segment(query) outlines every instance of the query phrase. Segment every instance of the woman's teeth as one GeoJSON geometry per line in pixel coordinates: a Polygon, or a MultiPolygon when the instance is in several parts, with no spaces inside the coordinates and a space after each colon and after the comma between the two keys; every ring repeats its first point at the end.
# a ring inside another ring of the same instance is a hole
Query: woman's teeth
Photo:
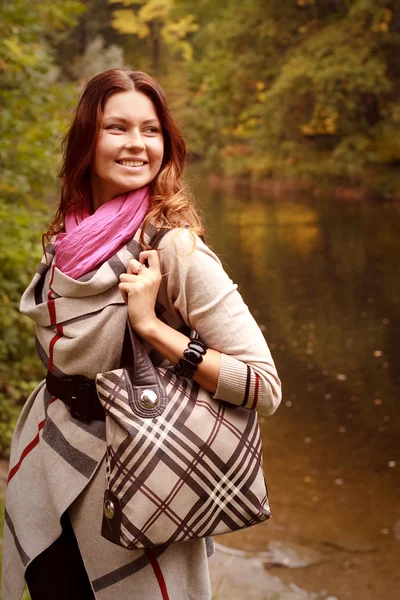
{"type": "Polygon", "coordinates": [[[129,161],[123,160],[125,161],[119,161],[119,164],[123,165],[121,166],[134,167],[140,167],[144,165],[144,162],[142,161],[129,161]]]}

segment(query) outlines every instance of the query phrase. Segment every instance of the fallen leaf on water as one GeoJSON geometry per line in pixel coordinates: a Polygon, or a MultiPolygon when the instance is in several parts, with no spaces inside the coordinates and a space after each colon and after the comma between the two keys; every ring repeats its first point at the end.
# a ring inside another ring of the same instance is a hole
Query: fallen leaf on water
{"type": "Polygon", "coordinates": [[[344,381],[347,380],[347,375],[340,373],[336,375],[336,379],[340,381],[344,381]]]}
{"type": "Polygon", "coordinates": [[[342,426],[341,427],[340,426],[338,430],[341,434],[342,433],[346,432],[346,427],[342,426]]]}
{"type": "Polygon", "coordinates": [[[383,399],[377,398],[374,400],[374,404],[378,406],[382,405],[383,401],[381,400],[383,399]]]}
{"type": "Polygon", "coordinates": [[[339,478],[338,478],[334,480],[334,483],[337,485],[343,485],[344,481],[343,479],[339,478]]]}
{"type": "Polygon", "coordinates": [[[389,467],[392,468],[396,467],[396,461],[389,461],[388,464],[389,467]]]}
{"type": "Polygon", "coordinates": [[[383,354],[384,353],[380,350],[376,350],[373,352],[373,356],[376,357],[381,357],[383,354]]]}

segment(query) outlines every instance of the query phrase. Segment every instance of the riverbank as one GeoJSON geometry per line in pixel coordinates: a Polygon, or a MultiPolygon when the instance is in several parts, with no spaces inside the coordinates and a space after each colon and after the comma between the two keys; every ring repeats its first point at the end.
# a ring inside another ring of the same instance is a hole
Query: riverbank
{"type": "MultiPolygon", "coordinates": [[[[215,538],[216,551],[209,562],[213,594],[212,600],[344,600],[348,598],[360,600],[395,600],[397,596],[396,588],[391,585],[392,573],[386,586],[383,575],[388,566],[383,563],[380,550],[376,547],[355,547],[343,540],[343,545],[308,539],[291,530],[288,523],[284,524],[280,518],[277,523],[274,519],[258,527],[264,529],[268,542],[263,550],[258,551],[234,547],[237,541],[245,548],[246,544],[242,533],[226,535],[215,538]],[[370,573],[382,569],[382,586],[377,585],[370,573]],[[337,587],[348,588],[343,595],[337,595],[337,587]]],[[[1,533],[3,526],[3,511],[8,465],[7,461],[0,460],[0,471],[1,533]]],[[[30,600],[27,591],[24,596],[24,600],[30,600]]],[[[253,529],[247,531],[255,533],[253,529]]]]}

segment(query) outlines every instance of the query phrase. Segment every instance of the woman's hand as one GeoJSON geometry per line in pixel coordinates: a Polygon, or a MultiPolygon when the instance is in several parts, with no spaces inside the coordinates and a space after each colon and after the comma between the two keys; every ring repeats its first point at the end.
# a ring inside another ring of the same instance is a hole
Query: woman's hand
{"type": "MultiPolygon", "coordinates": [[[[140,252],[139,260],[132,259],[129,263],[127,273],[121,274],[119,288],[124,300],[128,305],[128,314],[133,329],[156,350],[173,364],[177,364],[186,349],[189,341],[186,336],[158,319],[155,314],[154,308],[161,280],[160,266],[157,250],[140,252]],[[148,261],[148,268],[143,264],[148,261]]],[[[214,350],[209,349],[206,354],[193,377],[200,385],[214,394],[216,392],[220,370],[221,354],[214,350]]]]}
{"type": "Polygon", "coordinates": [[[154,309],[157,296],[161,280],[161,275],[158,254],[156,250],[143,251],[139,255],[139,260],[133,259],[129,262],[128,266],[127,273],[121,274],[119,288],[124,300],[128,305],[128,314],[132,327],[139,335],[146,334],[147,331],[156,325],[157,319],[154,309]],[[148,267],[144,266],[146,261],[148,262],[148,267]]]}

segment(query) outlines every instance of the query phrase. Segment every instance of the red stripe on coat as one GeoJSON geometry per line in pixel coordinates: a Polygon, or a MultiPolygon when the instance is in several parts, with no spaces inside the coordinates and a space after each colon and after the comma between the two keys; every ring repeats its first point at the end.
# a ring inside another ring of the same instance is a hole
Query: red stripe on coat
{"type": "MultiPolygon", "coordinates": [[[[22,463],[32,450],[36,447],[39,442],[40,438],[40,432],[43,428],[46,420],[42,420],[38,426],[38,432],[34,439],[26,446],[21,455],[19,460],[10,471],[8,477],[7,483],[9,483],[18,471],[22,463]]],[[[53,397],[50,403],[54,402],[57,398],[53,397]]]]}
{"type": "Polygon", "coordinates": [[[258,399],[259,381],[259,376],[256,372],[255,374],[255,387],[254,394],[253,403],[251,407],[251,410],[255,410],[257,406],[258,399]]]}
{"type": "MultiPolygon", "coordinates": [[[[49,296],[47,304],[50,318],[50,324],[52,325],[56,325],[56,312],[54,299],[51,299],[49,296]]],[[[50,297],[51,292],[50,290],[49,295],[50,297]]]]}
{"type": "Polygon", "coordinates": [[[49,346],[49,356],[48,371],[52,372],[53,368],[54,360],[54,347],[56,342],[64,336],[62,335],[56,334],[51,340],[49,346]]]}
{"type": "Polygon", "coordinates": [[[149,548],[144,549],[145,554],[149,561],[152,567],[158,583],[162,596],[162,600],[169,600],[169,597],[164,577],[158,562],[152,551],[149,548]]]}

